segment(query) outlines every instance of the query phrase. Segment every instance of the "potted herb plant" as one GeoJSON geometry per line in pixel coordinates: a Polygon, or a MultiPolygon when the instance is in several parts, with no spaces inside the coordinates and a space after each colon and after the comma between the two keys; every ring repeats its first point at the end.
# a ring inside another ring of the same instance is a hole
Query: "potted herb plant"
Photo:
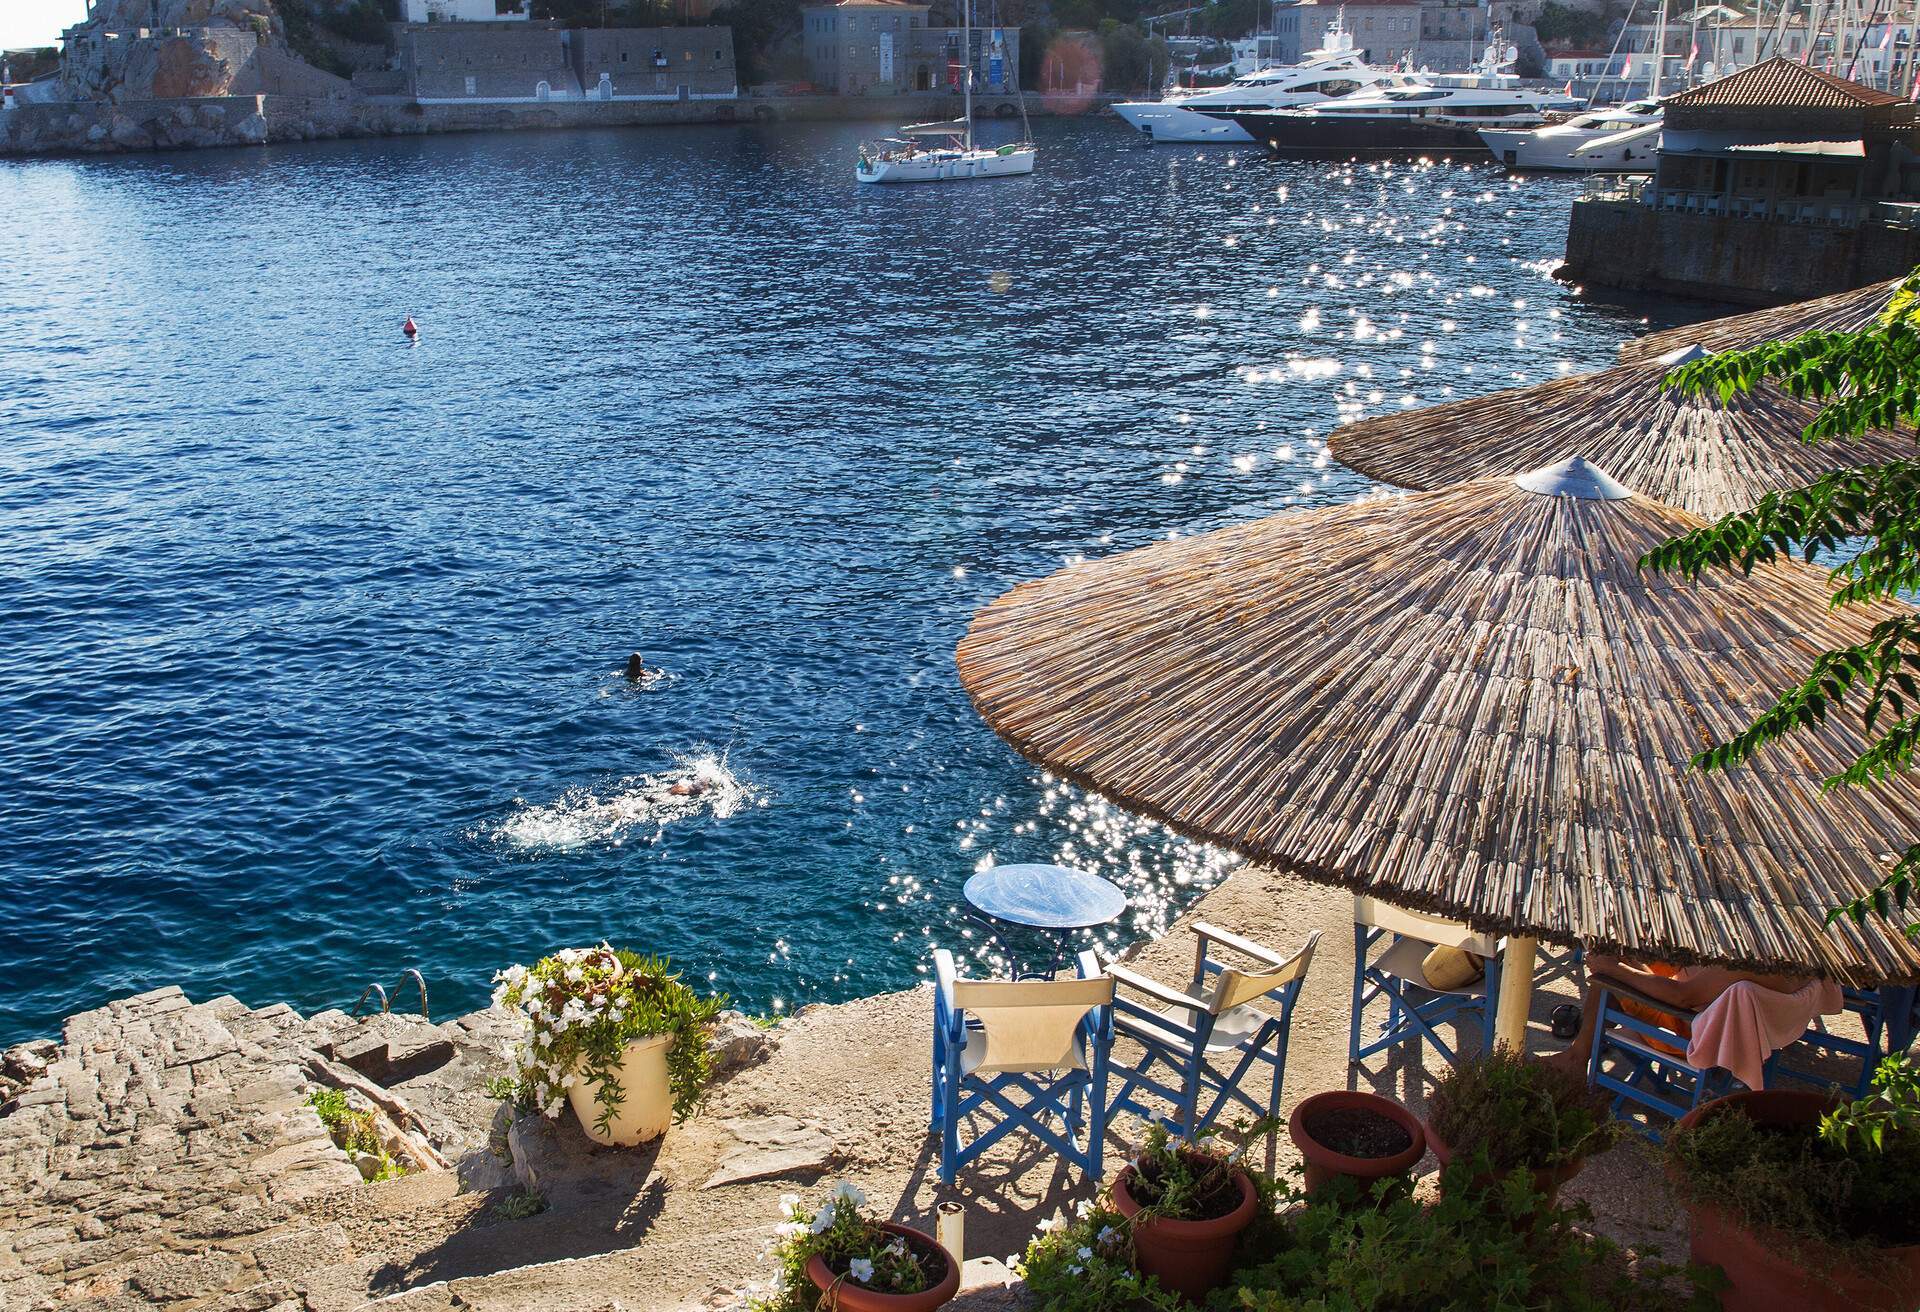
{"type": "Polygon", "coordinates": [[[1163,1288],[1198,1302],[1224,1282],[1230,1271],[1238,1238],[1259,1215],[1261,1192],[1250,1174],[1238,1164],[1242,1149],[1230,1149],[1217,1135],[1194,1144],[1172,1140],[1163,1125],[1149,1127],[1142,1147],[1109,1186],[1113,1209],[1127,1222],[1139,1274],[1157,1279],[1163,1288]]]}
{"type": "Polygon", "coordinates": [[[524,1025],[524,1039],[508,1051],[518,1097],[554,1118],[569,1104],[587,1135],[601,1144],[629,1146],[656,1138],[697,1106],[713,1068],[707,1044],[725,997],[699,994],[673,972],[667,959],[617,950],[604,943],[595,949],[564,949],[529,968],[517,965],[496,975],[495,1003],[516,1011],[524,1025]]]}
{"type": "Polygon", "coordinates": [[[810,1213],[796,1194],[781,1198],[786,1218],[778,1227],[773,1253],[780,1273],[772,1292],[752,1303],[753,1312],[821,1312],[824,1308],[846,1312],[931,1312],[951,1300],[960,1286],[960,1264],[941,1244],[922,1232],[864,1215],[868,1200],[858,1187],[842,1180],[824,1204],[810,1213]]]}
{"type": "Polygon", "coordinates": [[[1354,1180],[1362,1197],[1368,1196],[1378,1180],[1406,1180],[1426,1149],[1426,1133],[1419,1119],[1393,1100],[1363,1091],[1335,1090],[1309,1096],[1296,1106],[1288,1122],[1288,1134],[1305,1162],[1305,1187],[1308,1194],[1318,1193],[1340,1176],[1354,1180]]]}
{"type": "Polygon", "coordinates": [[[1529,1171],[1533,1190],[1551,1203],[1560,1187],[1580,1171],[1588,1157],[1614,1146],[1621,1130],[1581,1073],[1528,1060],[1504,1044],[1489,1051],[1458,1060],[1439,1077],[1428,1104],[1426,1139],[1445,1175],[1457,1157],[1474,1170],[1473,1183],[1482,1189],[1498,1184],[1515,1171],[1529,1171]]]}
{"type": "Polygon", "coordinates": [[[1920,1300],[1920,1100],[1920,1074],[1902,1057],[1885,1059],[1874,1075],[1875,1094],[1852,1103],[1817,1092],[1772,1090],[1736,1093],[1705,1104],[1683,1117],[1667,1143],[1668,1175],[1690,1216],[1692,1260],[1722,1268],[1728,1280],[1726,1308],[1807,1312],[1909,1312],[1920,1300]]]}

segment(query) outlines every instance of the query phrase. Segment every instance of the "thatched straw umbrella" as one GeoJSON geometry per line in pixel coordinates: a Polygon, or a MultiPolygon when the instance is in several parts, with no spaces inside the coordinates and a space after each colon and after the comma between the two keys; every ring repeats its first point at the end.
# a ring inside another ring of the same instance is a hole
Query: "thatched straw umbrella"
{"type": "Polygon", "coordinates": [[[1811,300],[1730,316],[1654,333],[1623,343],[1618,352],[1623,363],[1651,359],[1695,343],[1712,352],[1752,346],[1763,342],[1792,337],[1812,329],[1850,331],[1868,326],[1883,312],[1901,280],[1896,279],[1811,300]]]}
{"type": "Polygon", "coordinates": [[[1902,777],[1870,790],[1822,794],[1820,783],[1857,754],[1859,734],[1840,722],[1804,732],[1724,775],[1689,768],[1692,753],[1740,729],[1824,647],[1857,641],[1892,604],[1829,610],[1824,573],[1793,562],[1687,581],[1637,570],[1643,552],[1702,520],[1630,493],[1578,458],[1545,471],[1276,517],[1093,560],[1018,586],[977,613],[956,654],[961,679],[982,717],[1024,756],[1066,779],[1187,835],[1281,869],[1513,935],[1500,1001],[1500,1038],[1520,1041],[1537,939],[1678,962],[1721,962],[1771,971],[1816,972],[1859,983],[1920,979],[1920,947],[1880,924],[1825,926],[1824,911],[1862,892],[1920,829],[1920,790],[1902,777]]]}
{"type": "Polygon", "coordinates": [[[1752,507],[1768,492],[1803,486],[1834,469],[1914,456],[1914,438],[1879,433],[1860,440],[1809,444],[1800,437],[1819,409],[1769,386],[1723,404],[1713,395],[1688,395],[1660,386],[1670,364],[1696,353],[1679,355],[1373,418],[1337,427],[1329,437],[1333,457],[1360,472],[1400,487],[1430,489],[1478,477],[1530,470],[1575,451],[1639,493],[1710,519],[1752,507]]]}

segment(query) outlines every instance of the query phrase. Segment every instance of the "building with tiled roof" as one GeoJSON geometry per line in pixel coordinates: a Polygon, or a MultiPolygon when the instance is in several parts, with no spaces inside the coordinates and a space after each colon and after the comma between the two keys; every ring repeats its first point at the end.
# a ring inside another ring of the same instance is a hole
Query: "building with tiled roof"
{"type": "Polygon", "coordinates": [[[1650,183],[1582,199],[1573,209],[1564,272],[1583,281],[1641,290],[1675,291],[1762,304],[1821,296],[1897,275],[1920,263],[1920,108],[1897,96],[1781,57],[1668,97],[1654,175],[1650,183]]]}

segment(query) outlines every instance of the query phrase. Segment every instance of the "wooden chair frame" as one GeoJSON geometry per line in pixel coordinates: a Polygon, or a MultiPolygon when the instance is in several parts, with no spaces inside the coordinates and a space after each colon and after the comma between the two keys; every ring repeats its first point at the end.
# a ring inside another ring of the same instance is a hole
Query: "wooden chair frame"
{"type": "Polygon", "coordinates": [[[941,1133],[940,1179],[952,1185],[958,1171],[1016,1128],[1024,1129],[1097,1182],[1100,1177],[1106,1118],[1104,1111],[1109,1053],[1112,1040],[1112,985],[1089,950],[1078,954],[1078,978],[1065,981],[968,981],[959,979],[951,952],[936,949],[931,1128],[941,1133]],[[1074,1026],[1071,1041],[1081,1063],[1050,1069],[963,1071],[968,1044],[990,1044],[990,1026],[967,1014],[962,993],[1005,996],[1010,1007],[1036,1006],[1048,989],[1067,994],[1074,1000],[1061,1005],[1078,1007],[1087,990],[1056,987],[1096,981],[1105,982],[1105,1001],[1090,1001],[1074,1026]],[[960,1122],[971,1114],[996,1110],[1001,1119],[968,1144],[960,1143],[960,1122]],[[1060,1130],[1046,1122],[1054,1114],[1061,1118],[1060,1130]],[[1014,1092],[1025,1094],[1025,1102],[1014,1101],[1014,1092]]]}
{"type": "Polygon", "coordinates": [[[1107,1116],[1125,1110],[1162,1125],[1178,1136],[1192,1140],[1207,1131],[1228,1105],[1239,1104],[1258,1116],[1278,1116],[1293,1009],[1321,933],[1313,930],[1302,947],[1288,958],[1202,921],[1190,926],[1196,937],[1195,965],[1185,993],[1117,965],[1107,969],[1118,984],[1170,1009],[1159,1010],[1115,991],[1115,1034],[1138,1042],[1143,1052],[1138,1064],[1125,1070],[1119,1090],[1107,1107],[1107,1116]],[[1230,1046],[1220,1045],[1219,1055],[1239,1057],[1229,1072],[1219,1069],[1207,1056],[1222,1017],[1244,1008],[1266,1018],[1230,1046]],[[1271,1068],[1270,1088],[1264,1104],[1242,1090],[1241,1083],[1257,1062],[1271,1068]],[[1223,948],[1255,964],[1251,972],[1215,958],[1214,948],[1223,948]],[[1140,1100],[1144,1091],[1173,1106],[1171,1115],[1140,1100]],[[1262,1001],[1278,1010],[1255,1006],[1262,1001]],[[1164,1066],[1165,1078],[1154,1076],[1164,1066]]]}
{"type": "MultiPolygon", "coordinates": [[[[1623,998],[1692,1024],[1701,1012],[1654,999],[1618,982],[1596,980],[1599,1013],[1589,1057],[1588,1080],[1594,1088],[1614,1095],[1609,1106],[1614,1117],[1632,1122],[1635,1114],[1626,1110],[1630,1103],[1675,1119],[1733,1087],[1733,1076],[1722,1068],[1696,1068],[1681,1055],[1663,1053],[1645,1042],[1652,1039],[1685,1053],[1689,1039],[1678,1031],[1633,1015],[1617,1004],[1623,998]],[[1616,1058],[1621,1069],[1609,1070],[1605,1064],[1608,1057],[1616,1058]]],[[[1650,1120],[1638,1128],[1656,1143],[1663,1138],[1650,1120]]]]}
{"type": "Polygon", "coordinates": [[[1476,934],[1465,926],[1397,908],[1365,896],[1355,898],[1353,987],[1349,1040],[1349,1065],[1356,1065],[1380,1051],[1406,1042],[1414,1045],[1414,1059],[1419,1060],[1421,1041],[1430,1041],[1450,1065],[1456,1060],[1453,1048],[1438,1035],[1437,1026],[1479,1014],[1486,1034],[1491,1035],[1499,986],[1498,943],[1489,936],[1476,934]],[[1408,939],[1429,946],[1455,946],[1486,957],[1485,974],[1479,994],[1434,991],[1381,967],[1384,952],[1408,939]],[[1362,1039],[1369,1006],[1385,998],[1389,1011],[1376,1038],[1362,1039]]]}

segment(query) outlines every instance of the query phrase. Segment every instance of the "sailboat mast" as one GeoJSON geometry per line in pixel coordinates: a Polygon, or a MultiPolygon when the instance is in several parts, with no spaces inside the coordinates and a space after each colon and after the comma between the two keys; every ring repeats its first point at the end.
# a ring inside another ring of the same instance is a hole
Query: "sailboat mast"
{"type": "Polygon", "coordinates": [[[1668,0],[1661,0],[1654,43],[1654,55],[1649,92],[1649,99],[1657,99],[1660,92],[1661,76],[1664,63],[1668,12],[1668,0]]]}
{"type": "Polygon", "coordinates": [[[962,57],[962,77],[965,132],[964,145],[970,151],[974,146],[971,98],[971,87],[973,71],[973,62],[971,44],[971,0],[963,0],[962,57]]]}

